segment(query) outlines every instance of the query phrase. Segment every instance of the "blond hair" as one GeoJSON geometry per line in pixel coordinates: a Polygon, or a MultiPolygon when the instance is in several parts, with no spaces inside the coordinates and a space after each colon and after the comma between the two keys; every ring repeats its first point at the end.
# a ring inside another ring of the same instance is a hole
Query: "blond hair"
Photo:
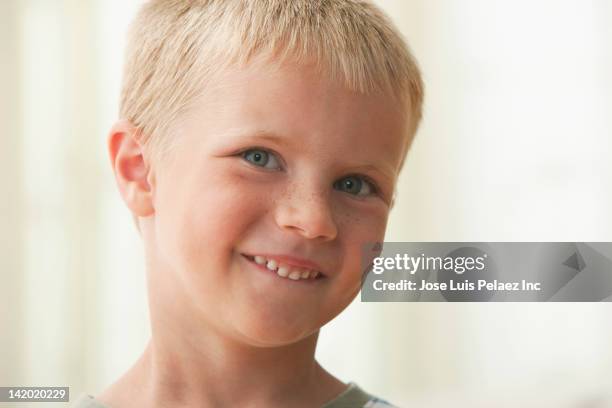
{"type": "Polygon", "coordinates": [[[234,64],[248,64],[255,56],[269,55],[276,61],[292,58],[298,61],[314,60],[323,72],[331,78],[343,81],[347,88],[364,93],[380,91],[390,93],[411,112],[409,138],[416,132],[422,115],[423,85],[418,66],[398,31],[383,12],[369,1],[361,0],[150,0],[143,5],[131,25],[127,45],[120,108],[120,118],[129,120],[138,130],[143,148],[153,161],[162,157],[172,146],[171,127],[180,114],[187,110],[214,74],[234,64]]]}

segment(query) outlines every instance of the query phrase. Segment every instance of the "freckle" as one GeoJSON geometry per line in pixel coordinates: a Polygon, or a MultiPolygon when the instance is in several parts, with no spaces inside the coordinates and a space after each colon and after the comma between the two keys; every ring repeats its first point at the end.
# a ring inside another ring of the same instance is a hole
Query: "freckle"
{"type": "Polygon", "coordinates": [[[352,212],[347,212],[343,214],[343,218],[344,218],[349,222],[355,224],[356,224],[360,223],[361,219],[359,216],[352,214],[350,213],[352,212]]]}

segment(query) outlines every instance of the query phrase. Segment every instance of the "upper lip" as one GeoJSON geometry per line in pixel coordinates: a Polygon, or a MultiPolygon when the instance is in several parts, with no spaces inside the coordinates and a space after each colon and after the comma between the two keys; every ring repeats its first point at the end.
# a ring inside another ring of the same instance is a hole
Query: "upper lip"
{"type": "Polygon", "coordinates": [[[244,253],[243,255],[250,257],[258,256],[262,256],[268,260],[274,260],[280,263],[290,266],[307,269],[315,270],[319,272],[324,275],[327,275],[322,269],[320,265],[314,262],[304,258],[297,257],[292,255],[284,254],[255,253],[244,253]]]}

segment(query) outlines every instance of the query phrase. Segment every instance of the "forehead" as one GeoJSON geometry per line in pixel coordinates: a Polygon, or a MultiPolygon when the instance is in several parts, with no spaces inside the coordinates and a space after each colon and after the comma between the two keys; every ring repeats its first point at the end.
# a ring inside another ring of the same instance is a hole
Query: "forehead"
{"type": "Polygon", "coordinates": [[[246,67],[230,67],[221,71],[205,86],[203,91],[189,110],[184,122],[186,130],[193,131],[202,136],[206,134],[220,136],[231,134],[273,134],[286,139],[287,143],[299,144],[302,150],[315,152],[321,159],[338,160],[338,152],[350,154],[355,161],[373,158],[389,173],[396,173],[407,142],[408,110],[392,96],[381,93],[364,94],[348,89],[343,83],[323,74],[315,64],[301,64],[290,62],[276,63],[261,59],[253,62],[246,67]]]}

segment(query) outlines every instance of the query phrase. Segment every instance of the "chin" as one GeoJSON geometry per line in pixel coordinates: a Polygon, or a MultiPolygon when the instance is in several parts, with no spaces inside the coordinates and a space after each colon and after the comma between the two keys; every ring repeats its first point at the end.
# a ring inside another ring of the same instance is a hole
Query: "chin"
{"type": "Polygon", "coordinates": [[[315,326],[307,330],[304,325],[298,326],[295,322],[289,324],[281,319],[266,319],[268,320],[257,322],[246,322],[236,329],[245,342],[256,347],[281,347],[299,342],[318,333],[319,328],[315,326]]]}

